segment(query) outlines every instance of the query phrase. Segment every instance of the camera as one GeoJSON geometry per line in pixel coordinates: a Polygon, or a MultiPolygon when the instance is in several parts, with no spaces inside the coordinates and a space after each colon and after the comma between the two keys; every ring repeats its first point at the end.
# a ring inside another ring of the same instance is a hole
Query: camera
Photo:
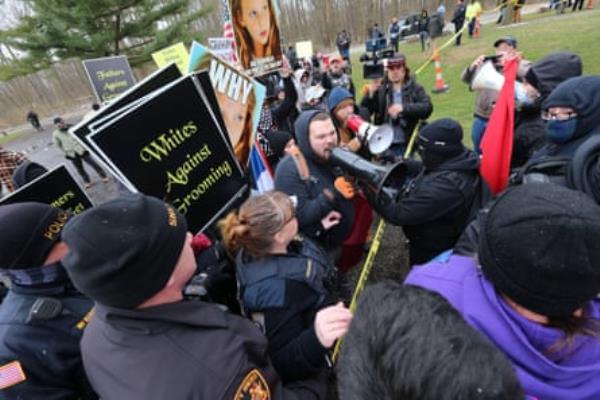
{"type": "Polygon", "coordinates": [[[384,66],[382,60],[384,59],[393,57],[394,52],[393,48],[389,47],[385,38],[373,38],[366,41],[365,46],[367,53],[362,54],[359,59],[362,64],[363,62],[363,79],[376,79],[384,77],[384,66]]]}

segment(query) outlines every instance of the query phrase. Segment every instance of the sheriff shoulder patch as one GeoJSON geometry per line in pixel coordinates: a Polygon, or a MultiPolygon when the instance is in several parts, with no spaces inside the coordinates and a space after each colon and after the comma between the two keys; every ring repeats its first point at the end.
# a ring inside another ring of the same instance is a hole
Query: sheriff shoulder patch
{"type": "Polygon", "coordinates": [[[234,400],[270,400],[271,398],[269,387],[265,379],[259,370],[254,369],[245,376],[237,390],[234,397],[234,400]]]}
{"type": "Polygon", "coordinates": [[[14,361],[7,364],[0,366],[0,389],[5,389],[9,387],[13,386],[26,380],[26,378],[20,363],[19,361],[14,361]]]}

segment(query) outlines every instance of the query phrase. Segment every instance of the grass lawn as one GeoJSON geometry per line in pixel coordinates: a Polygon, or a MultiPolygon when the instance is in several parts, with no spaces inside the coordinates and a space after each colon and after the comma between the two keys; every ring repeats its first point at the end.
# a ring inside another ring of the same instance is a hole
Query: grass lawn
{"type": "MultiPolygon", "coordinates": [[[[462,70],[467,66],[480,54],[494,55],[493,41],[501,36],[510,34],[518,39],[518,48],[528,60],[535,61],[552,52],[569,50],[579,54],[583,61],[585,75],[600,75],[600,9],[572,13],[570,10],[561,15],[551,12],[523,15],[523,24],[504,26],[493,24],[483,25],[480,38],[470,40],[465,33],[460,47],[451,45],[442,52],[443,77],[450,88],[448,92],[441,94],[431,94],[435,82],[433,62],[416,78],[431,95],[435,111],[429,120],[445,117],[454,118],[461,123],[465,131],[465,142],[470,145],[470,132],[475,93],[469,91],[466,85],[459,80],[462,70]]],[[[421,53],[420,42],[400,43],[400,49],[407,57],[408,64],[414,73],[427,59],[426,53],[421,53]]],[[[362,77],[362,67],[358,59],[361,53],[353,53],[353,79],[358,92],[365,82],[362,77]]],[[[439,47],[448,40],[449,36],[435,39],[439,47]]]]}
{"type": "Polygon", "coordinates": [[[4,145],[17,139],[21,137],[24,133],[24,131],[15,131],[17,132],[13,132],[6,135],[0,135],[0,145],[4,145]]]}

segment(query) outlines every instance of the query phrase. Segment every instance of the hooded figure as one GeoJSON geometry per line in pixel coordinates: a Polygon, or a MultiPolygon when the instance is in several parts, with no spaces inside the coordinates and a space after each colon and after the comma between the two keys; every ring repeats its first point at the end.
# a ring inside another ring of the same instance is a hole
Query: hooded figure
{"type": "Polygon", "coordinates": [[[302,162],[297,162],[298,157],[288,155],[280,161],[275,174],[275,189],[291,195],[297,196],[298,202],[296,211],[299,224],[299,231],[308,237],[316,241],[328,250],[339,248],[351,229],[353,220],[353,209],[352,202],[339,195],[334,187],[335,175],[331,167],[327,164],[327,160],[315,153],[313,143],[310,137],[310,128],[315,123],[331,123],[331,130],[337,135],[325,149],[325,154],[329,148],[337,146],[339,140],[332,121],[327,115],[318,111],[306,111],[299,116],[295,123],[295,132],[298,148],[305,161],[306,168],[301,167],[302,162]],[[340,215],[338,223],[328,229],[323,226],[322,220],[334,211],[340,215]]]}
{"type": "MultiPolygon", "coordinates": [[[[581,175],[582,171],[573,170],[573,161],[577,152],[588,147],[588,142],[595,140],[594,134],[600,133],[600,76],[582,76],[570,79],[558,85],[555,89],[542,104],[542,109],[546,122],[546,144],[536,152],[526,164],[517,180],[525,182],[534,181],[550,182],[581,190],[578,186],[573,184],[572,175],[581,175]]],[[[597,184],[600,180],[600,170],[596,168],[591,168],[586,178],[600,189],[597,184]]],[[[594,157],[589,154],[585,157],[594,157]]]]}
{"type": "Polygon", "coordinates": [[[545,124],[541,117],[541,106],[555,88],[564,81],[582,75],[582,64],[581,59],[577,54],[570,52],[560,52],[551,54],[534,63],[525,75],[526,85],[530,85],[534,89],[532,95],[528,96],[530,102],[521,105],[516,115],[514,143],[511,163],[511,167],[515,168],[524,165],[534,152],[543,146],[546,140],[545,124]]]}
{"type": "Polygon", "coordinates": [[[409,243],[411,265],[427,262],[443,252],[453,247],[475,210],[473,206],[480,189],[481,180],[478,172],[479,158],[475,153],[465,148],[462,142],[463,132],[460,124],[450,119],[439,119],[423,128],[418,137],[418,151],[423,161],[423,166],[414,179],[404,191],[403,195],[396,201],[386,205],[375,205],[375,209],[387,220],[393,224],[402,226],[409,243]]]}
{"type": "Polygon", "coordinates": [[[436,262],[412,269],[405,282],[439,293],[445,298],[462,314],[466,321],[489,338],[512,362],[527,396],[548,400],[568,399],[589,400],[600,398],[600,344],[599,335],[600,301],[596,298],[600,288],[600,271],[597,267],[597,261],[600,257],[600,208],[584,194],[554,184],[529,184],[510,188],[497,199],[483,217],[477,258],[453,255],[446,264],[436,262]]]}

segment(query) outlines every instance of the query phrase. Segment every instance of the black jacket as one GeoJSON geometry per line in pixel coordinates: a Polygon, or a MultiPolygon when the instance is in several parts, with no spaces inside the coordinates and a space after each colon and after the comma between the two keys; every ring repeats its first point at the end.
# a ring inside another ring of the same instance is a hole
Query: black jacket
{"type": "MultiPolygon", "coordinates": [[[[402,101],[403,111],[397,118],[393,119],[388,113],[389,106],[393,104],[393,84],[386,79],[372,97],[368,96],[364,96],[360,106],[367,108],[370,114],[374,116],[374,123],[377,125],[388,123],[394,126],[399,126],[404,133],[403,143],[408,143],[411,134],[416,126],[419,120],[425,120],[430,116],[433,110],[433,106],[430,98],[422,86],[411,77],[402,87],[402,101]]],[[[395,138],[394,143],[402,142],[400,138],[395,138]]]]}
{"type": "Polygon", "coordinates": [[[376,206],[376,210],[388,221],[393,224],[402,226],[405,234],[409,241],[411,265],[425,263],[444,251],[452,248],[458,239],[473,212],[473,202],[480,188],[480,180],[478,170],[479,159],[477,155],[470,151],[466,151],[461,155],[449,160],[430,170],[423,169],[412,182],[412,186],[406,195],[400,198],[397,202],[383,206],[376,206]]]}
{"type": "Polygon", "coordinates": [[[83,367],[80,350],[80,342],[86,323],[82,322],[93,306],[93,302],[68,285],[60,285],[44,288],[23,287],[13,284],[0,309],[0,365],[5,365],[16,360],[20,363],[26,377],[25,381],[0,391],[0,399],[43,399],[47,400],[92,399],[97,398],[87,380],[83,367]],[[55,317],[48,319],[28,319],[31,310],[36,300],[48,298],[61,301],[63,311],[55,317]]]}
{"type": "Polygon", "coordinates": [[[314,319],[317,311],[327,305],[335,290],[337,269],[329,263],[327,256],[319,246],[305,238],[290,244],[287,254],[271,255],[256,259],[242,253],[237,256],[237,274],[239,286],[239,297],[246,315],[262,325],[269,342],[269,355],[276,370],[284,382],[288,382],[307,378],[325,372],[325,360],[326,350],[318,341],[314,328],[314,319]]]}
{"type": "Polygon", "coordinates": [[[322,191],[329,189],[332,193],[336,193],[334,186],[335,175],[332,168],[323,161],[318,159],[310,147],[308,135],[309,122],[319,111],[308,111],[300,115],[295,125],[297,143],[306,160],[310,174],[309,181],[303,181],[301,178],[293,158],[289,155],[282,159],[277,167],[275,174],[275,189],[291,195],[297,196],[298,202],[296,209],[300,232],[305,236],[314,240],[328,250],[339,247],[351,231],[354,211],[352,202],[337,195],[332,202],[322,191]],[[332,210],[340,212],[342,216],[340,223],[328,230],[324,230],[320,221],[332,210]]]}
{"type": "Polygon", "coordinates": [[[273,103],[269,108],[272,116],[272,120],[278,130],[284,130],[294,134],[293,127],[293,122],[297,116],[297,110],[295,106],[297,99],[297,93],[291,77],[288,77],[283,79],[285,97],[284,100],[273,103]]]}
{"type": "Polygon", "coordinates": [[[329,92],[335,87],[342,87],[350,91],[353,97],[355,96],[355,88],[351,76],[343,72],[338,75],[334,75],[332,72],[322,73],[321,82],[321,86],[329,92]]]}
{"type": "Polygon", "coordinates": [[[298,382],[295,386],[284,389],[268,358],[266,340],[257,327],[251,322],[223,311],[216,305],[198,301],[181,301],[139,310],[127,310],[97,305],[95,315],[85,333],[82,342],[82,352],[85,368],[91,383],[103,399],[143,399],[147,400],[182,399],[240,399],[251,398],[249,390],[270,391],[271,399],[322,399],[323,386],[311,381],[298,382]]]}
{"type": "Polygon", "coordinates": [[[456,28],[459,29],[464,25],[465,19],[466,8],[465,4],[457,4],[456,8],[454,10],[453,16],[451,22],[454,23],[456,28]]]}

